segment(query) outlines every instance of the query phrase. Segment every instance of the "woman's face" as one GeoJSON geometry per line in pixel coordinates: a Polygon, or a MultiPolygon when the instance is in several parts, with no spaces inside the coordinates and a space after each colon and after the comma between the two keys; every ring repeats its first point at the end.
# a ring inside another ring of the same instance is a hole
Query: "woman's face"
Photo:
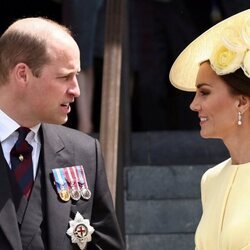
{"type": "Polygon", "coordinates": [[[221,77],[220,77],[211,69],[210,65],[207,61],[206,63],[201,64],[197,77],[196,84],[197,89],[196,94],[190,106],[191,110],[198,112],[198,117],[199,115],[201,129],[200,133],[203,138],[218,138],[222,139],[232,135],[233,131],[237,129],[238,113],[237,107],[239,104],[239,100],[238,96],[231,93],[229,88],[226,84],[221,77]]]}

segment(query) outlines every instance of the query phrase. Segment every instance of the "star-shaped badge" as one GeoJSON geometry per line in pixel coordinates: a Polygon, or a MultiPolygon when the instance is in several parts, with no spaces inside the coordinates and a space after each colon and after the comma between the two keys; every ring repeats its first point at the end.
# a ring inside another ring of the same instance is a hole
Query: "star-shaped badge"
{"type": "Polygon", "coordinates": [[[70,237],[71,235],[71,242],[73,243],[77,243],[80,249],[82,250],[86,247],[87,243],[88,241],[89,243],[92,239],[92,237],[91,236],[94,231],[94,229],[90,224],[89,220],[88,219],[84,219],[82,215],[78,212],[77,212],[74,219],[69,221],[70,228],[67,231],[67,233],[70,237]]]}

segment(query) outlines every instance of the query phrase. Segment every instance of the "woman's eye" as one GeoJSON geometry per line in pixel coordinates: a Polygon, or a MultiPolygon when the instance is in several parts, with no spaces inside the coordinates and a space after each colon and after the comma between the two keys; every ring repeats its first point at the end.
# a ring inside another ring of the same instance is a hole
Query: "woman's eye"
{"type": "Polygon", "coordinates": [[[200,93],[202,95],[208,95],[209,93],[209,91],[203,90],[201,90],[200,93]]]}

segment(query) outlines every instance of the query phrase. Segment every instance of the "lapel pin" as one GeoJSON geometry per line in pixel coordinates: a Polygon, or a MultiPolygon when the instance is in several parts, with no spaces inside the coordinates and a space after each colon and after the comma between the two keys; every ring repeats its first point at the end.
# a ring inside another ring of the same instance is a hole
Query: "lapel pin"
{"type": "Polygon", "coordinates": [[[21,162],[25,159],[24,158],[22,154],[20,154],[19,157],[18,157],[21,162]]]}

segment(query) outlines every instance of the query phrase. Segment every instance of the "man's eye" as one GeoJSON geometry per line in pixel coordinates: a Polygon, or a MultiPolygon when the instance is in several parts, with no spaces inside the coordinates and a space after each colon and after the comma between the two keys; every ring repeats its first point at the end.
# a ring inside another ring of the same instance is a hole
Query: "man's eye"
{"type": "Polygon", "coordinates": [[[67,76],[63,76],[62,79],[69,80],[72,78],[72,75],[65,75],[67,76]]]}

